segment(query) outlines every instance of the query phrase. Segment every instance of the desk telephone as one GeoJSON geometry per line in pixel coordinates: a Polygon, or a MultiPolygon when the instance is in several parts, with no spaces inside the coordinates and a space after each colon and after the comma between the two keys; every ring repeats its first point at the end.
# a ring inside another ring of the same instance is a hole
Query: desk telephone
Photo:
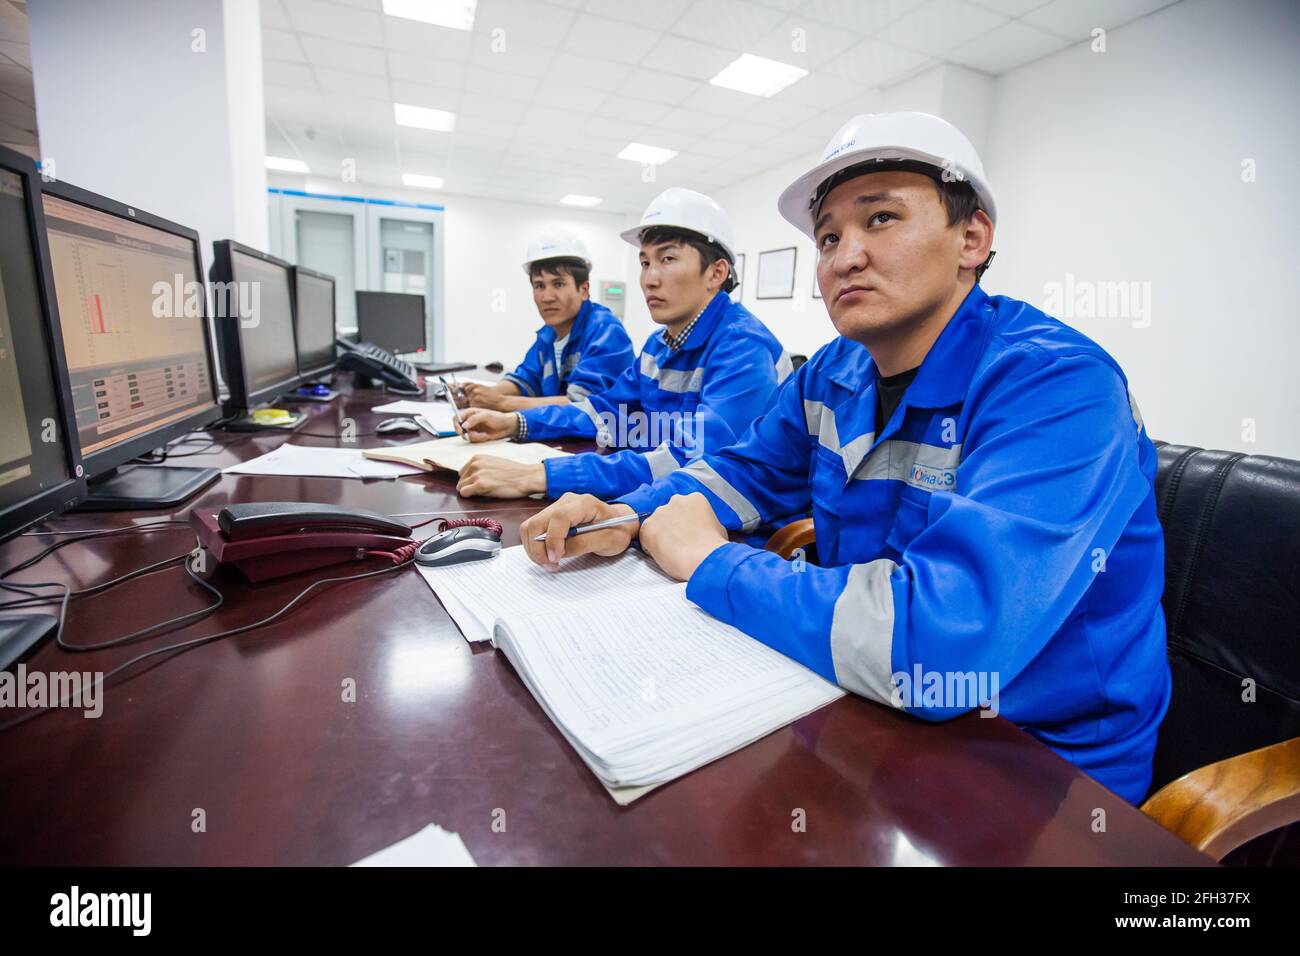
{"type": "Polygon", "coordinates": [[[380,346],[368,342],[354,343],[342,338],[336,338],[336,344],[339,350],[338,368],[351,371],[362,377],[381,384],[394,394],[423,396],[425,392],[416,375],[416,369],[408,363],[398,359],[380,346]]]}
{"type": "Polygon", "coordinates": [[[414,557],[418,563],[440,566],[495,556],[499,552],[503,527],[491,518],[458,519],[438,518],[439,532],[422,542],[412,538],[413,526],[375,512],[326,504],[299,502],[261,502],[229,505],[216,512],[210,507],[191,510],[190,523],[198,538],[198,545],[191,557],[191,567],[200,577],[210,578],[221,564],[231,564],[253,583],[311,569],[374,557],[386,557],[398,564],[414,557]]]}

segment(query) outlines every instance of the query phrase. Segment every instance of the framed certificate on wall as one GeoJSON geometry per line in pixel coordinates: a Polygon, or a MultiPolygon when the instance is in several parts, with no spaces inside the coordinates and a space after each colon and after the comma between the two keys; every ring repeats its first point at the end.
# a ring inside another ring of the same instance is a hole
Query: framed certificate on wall
{"type": "Polygon", "coordinates": [[[760,252],[758,258],[758,266],[756,299],[780,299],[793,297],[796,251],[795,246],[760,252]]]}

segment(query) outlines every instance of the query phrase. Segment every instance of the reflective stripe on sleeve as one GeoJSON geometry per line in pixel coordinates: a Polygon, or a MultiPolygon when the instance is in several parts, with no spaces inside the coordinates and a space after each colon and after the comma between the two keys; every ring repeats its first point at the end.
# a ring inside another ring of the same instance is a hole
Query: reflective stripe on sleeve
{"type": "Polygon", "coordinates": [[[892,704],[893,689],[892,646],[894,607],[890,578],[897,565],[888,559],[878,559],[851,568],[843,591],[834,606],[830,636],[832,659],[837,683],[849,691],[882,703],[892,704]]]}

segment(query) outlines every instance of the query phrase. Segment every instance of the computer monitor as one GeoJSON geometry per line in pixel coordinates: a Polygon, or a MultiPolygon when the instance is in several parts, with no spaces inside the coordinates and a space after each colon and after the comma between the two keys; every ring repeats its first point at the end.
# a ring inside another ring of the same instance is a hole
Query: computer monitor
{"type": "Polygon", "coordinates": [[[294,283],[294,312],[299,376],[304,381],[317,378],[332,370],[337,360],[335,319],[336,315],[335,284],[334,277],[299,266],[292,268],[294,283]]]}
{"type": "Polygon", "coordinates": [[[210,467],[128,464],[135,458],[220,418],[198,235],[194,230],[65,182],[43,183],[43,208],[79,440],[89,482],[89,494],[79,507],[93,511],[172,507],[218,479],[220,472],[210,467]]]}
{"type": "MultiPolygon", "coordinates": [[[[66,510],[86,494],[86,485],[79,453],[40,200],[40,186],[33,161],[13,151],[0,147],[0,542],[8,539],[34,523],[66,510]]],[[[8,665],[57,625],[53,614],[0,611],[0,669],[8,665]]],[[[20,598],[20,594],[6,590],[7,597],[20,598]]]]}
{"type": "MultiPolygon", "coordinates": [[[[300,382],[296,336],[294,331],[292,264],[229,239],[214,243],[214,261],[211,272],[215,313],[223,370],[230,393],[227,409],[237,414],[251,412],[260,404],[268,404],[293,389],[300,382]]],[[[241,422],[231,422],[226,426],[269,427],[257,416],[250,416],[241,422]]],[[[299,412],[283,424],[292,428],[306,417],[299,412]]]]}
{"type": "Polygon", "coordinates": [[[360,341],[377,345],[396,355],[419,351],[426,347],[424,295],[386,292],[356,291],[356,308],[360,341]]]}

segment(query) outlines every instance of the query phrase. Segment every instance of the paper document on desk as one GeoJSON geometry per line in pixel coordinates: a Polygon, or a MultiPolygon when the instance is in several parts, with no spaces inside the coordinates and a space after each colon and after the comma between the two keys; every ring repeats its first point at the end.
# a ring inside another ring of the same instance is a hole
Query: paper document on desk
{"type": "Polygon", "coordinates": [[[431,471],[440,468],[458,473],[474,455],[487,455],[525,464],[537,464],[549,458],[566,456],[570,454],[540,443],[518,443],[507,439],[472,443],[457,435],[424,442],[388,448],[366,449],[364,455],[371,460],[398,462],[431,471]]]}
{"type": "Polygon", "coordinates": [[[472,867],[477,865],[457,833],[446,831],[435,824],[430,824],[418,832],[352,864],[356,867],[424,867],[431,866],[472,867]]]}
{"type": "Polygon", "coordinates": [[[393,478],[419,473],[420,469],[401,463],[372,460],[365,457],[360,449],[300,446],[286,442],[276,449],[258,457],[226,467],[222,473],[252,475],[349,478],[393,478]]]}
{"type": "Polygon", "coordinates": [[[517,546],[488,562],[420,570],[469,641],[490,639],[508,658],[539,704],[617,801],[626,802],[653,788],[735,750],[844,695],[842,690],[794,661],[702,611],[685,597],[685,585],[670,580],[648,559],[633,551],[608,560],[590,556],[566,562],[557,573],[534,566],[517,546]]]}

